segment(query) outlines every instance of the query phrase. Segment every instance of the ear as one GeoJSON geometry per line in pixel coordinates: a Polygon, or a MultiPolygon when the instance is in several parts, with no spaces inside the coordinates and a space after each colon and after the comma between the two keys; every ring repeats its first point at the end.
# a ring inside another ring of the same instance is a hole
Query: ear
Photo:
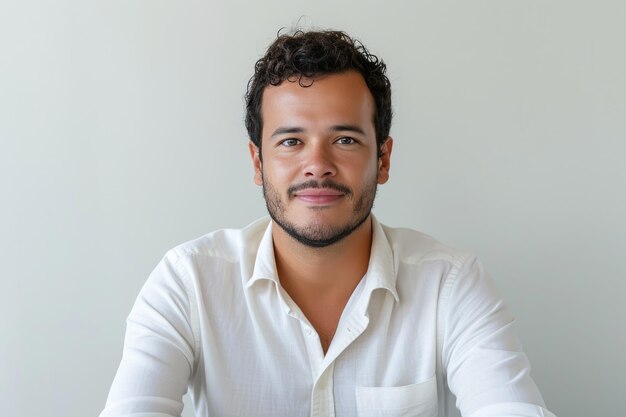
{"type": "Polygon", "coordinates": [[[378,158],[378,166],[379,164],[378,173],[378,184],[383,184],[387,182],[389,178],[390,162],[390,158],[392,150],[393,144],[393,139],[390,137],[388,137],[380,148],[380,152],[381,156],[378,158]]]}
{"type": "Polygon", "coordinates": [[[254,170],[254,180],[255,184],[259,185],[263,185],[262,174],[262,164],[259,149],[252,141],[249,141],[249,149],[253,164],[254,170]]]}

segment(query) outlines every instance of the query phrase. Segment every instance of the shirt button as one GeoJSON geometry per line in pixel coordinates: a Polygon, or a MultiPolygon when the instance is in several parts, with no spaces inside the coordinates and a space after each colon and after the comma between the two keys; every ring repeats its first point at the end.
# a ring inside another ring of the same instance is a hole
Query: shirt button
{"type": "Polygon", "coordinates": [[[306,328],[305,332],[307,336],[311,336],[312,332],[310,328],[306,328]]]}

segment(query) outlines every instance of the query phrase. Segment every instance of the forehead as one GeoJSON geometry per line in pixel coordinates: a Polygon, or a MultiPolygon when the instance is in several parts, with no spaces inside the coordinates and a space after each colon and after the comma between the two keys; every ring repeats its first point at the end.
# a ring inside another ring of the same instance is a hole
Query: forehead
{"type": "Polygon", "coordinates": [[[265,88],[262,99],[263,137],[266,137],[266,132],[280,127],[295,126],[305,129],[321,129],[325,126],[341,124],[357,124],[366,131],[373,134],[374,130],[373,122],[375,109],[374,100],[361,74],[356,71],[347,72],[317,76],[311,80],[305,79],[286,80],[277,86],[269,86],[265,88]]]}

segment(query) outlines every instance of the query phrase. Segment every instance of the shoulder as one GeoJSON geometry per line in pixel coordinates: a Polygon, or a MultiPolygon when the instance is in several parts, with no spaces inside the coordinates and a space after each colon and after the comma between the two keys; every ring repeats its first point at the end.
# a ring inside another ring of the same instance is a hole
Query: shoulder
{"type": "Polygon", "coordinates": [[[181,260],[200,257],[217,258],[230,262],[238,262],[249,255],[255,256],[262,238],[269,224],[269,218],[265,217],[253,222],[244,228],[238,229],[220,229],[181,244],[168,251],[165,256],[167,258],[181,260]]]}
{"type": "Polygon", "coordinates": [[[404,264],[420,264],[428,262],[442,262],[448,264],[453,267],[459,268],[468,261],[468,259],[475,258],[473,254],[467,251],[449,246],[426,234],[416,230],[405,228],[392,227],[380,224],[389,244],[396,262],[404,264]]]}
{"type": "MultiPolygon", "coordinates": [[[[442,243],[430,236],[421,232],[406,228],[397,228],[382,226],[392,251],[396,270],[398,274],[398,283],[406,288],[408,282],[421,282],[432,286],[433,290],[438,291],[438,303],[452,303],[456,306],[484,304],[490,306],[500,301],[499,293],[482,263],[475,254],[465,250],[457,249],[442,243]]],[[[414,289],[418,287],[407,287],[414,289]]]]}

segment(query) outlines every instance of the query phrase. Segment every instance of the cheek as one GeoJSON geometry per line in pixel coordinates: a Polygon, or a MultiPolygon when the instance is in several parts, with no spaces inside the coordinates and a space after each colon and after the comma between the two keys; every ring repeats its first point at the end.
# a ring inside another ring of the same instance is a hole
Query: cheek
{"type": "Polygon", "coordinates": [[[270,181],[274,183],[285,183],[290,181],[294,178],[292,178],[297,171],[297,161],[282,161],[274,160],[269,163],[265,163],[263,167],[263,174],[265,179],[270,181]]]}
{"type": "Polygon", "coordinates": [[[362,162],[358,167],[356,165],[354,168],[354,172],[360,172],[364,181],[369,182],[377,179],[380,173],[380,165],[378,159],[373,162],[368,158],[367,160],[362,162]]]}

